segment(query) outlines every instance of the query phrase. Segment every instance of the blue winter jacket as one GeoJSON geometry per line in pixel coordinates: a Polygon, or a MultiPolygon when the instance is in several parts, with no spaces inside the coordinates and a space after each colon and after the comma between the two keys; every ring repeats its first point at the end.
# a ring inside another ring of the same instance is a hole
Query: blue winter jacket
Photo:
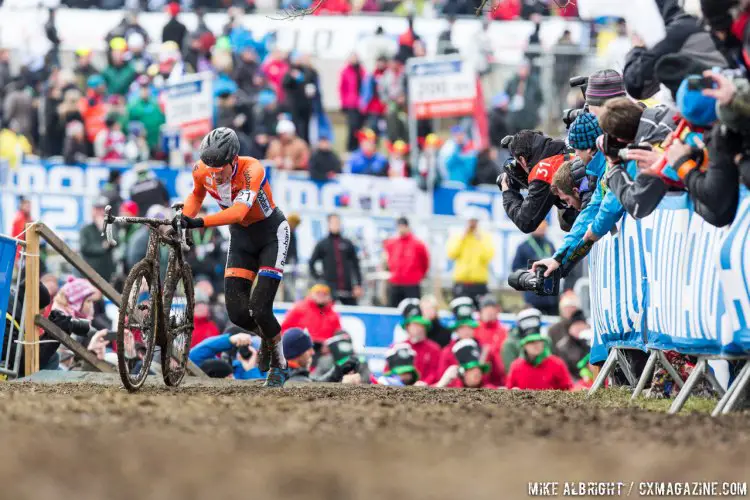
{"type": "Polygon", "coordinates": [[[463,152],[461,146],[450,141],[444,146],[445,151],[441,151],[441,155],[444,154],[444,161],[447,180],[460,182],[468,186],[474,178],[476,169],[477,159],[477,155],[475,151],[463,152]]]}
{"type": "MultiPolygon", "coordinates": [[[[190,360],[199,367],[206,361],[214,358],[221,353],[231,351],[233,347],[229,333],[208,338],[191,348],[189,356],[190,360]]],[[[246,371],[239,360],[233,360],[232,364],[235,379],[243,380],[264,378],[264,374],[256,367],[246,371]]]]}
{"type": "Polygon", "coordinates": [[[349,163],[350,169],[352,174],[360,174],[382,176],[387,174],[388,161],[384,156],[379,153],[375,153],[372,157],[367,158],[359,148],[350,156],[349,163]]]}

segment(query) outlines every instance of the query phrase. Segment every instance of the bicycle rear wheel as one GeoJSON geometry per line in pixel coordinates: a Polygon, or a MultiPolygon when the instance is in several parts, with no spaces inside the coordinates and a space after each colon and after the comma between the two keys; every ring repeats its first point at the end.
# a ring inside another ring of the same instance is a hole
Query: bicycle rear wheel
{"type": "Polygon", "coordinates": [[[128,275],[123,289],[122,300],[118,322],[117,341],[118,368],[123,385],[130,392],[134,392],[141,388],[147,377],[153,357],[159,321],[158,290],[152,290],[153,277],[152,266],[147,262],[140,262],[133,267],[128,275]]]}
{"type": "Polygon", "coordinates": [[[187,263],[179,264],[175,259],[170,264],[164,286],[164,299],[165,323],[167,331],[166,338],[166,346],[162,346],[161,352],[162,372],[165,385],[174,387],[180,384],[185,375],[187,367],[194,326],[193,318],[194,306],[194,292],[192,271],[187,263]]]}

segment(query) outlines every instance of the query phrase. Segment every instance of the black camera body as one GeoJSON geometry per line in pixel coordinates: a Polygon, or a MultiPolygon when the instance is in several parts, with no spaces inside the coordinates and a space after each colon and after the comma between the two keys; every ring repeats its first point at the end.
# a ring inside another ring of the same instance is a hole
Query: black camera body
{"type": "Polygon", "coordinates": [[[544,274],[547,270],[546,266],[538,266],[534,272],[531,269],[533,262],[529,260],[528,269],[524,270],[520,269],[511,273],[508,278],[508,283],[514,290],[532,292],[539,296],[555,296],[559,295],[559,290],[561,277],[561,273],[560,269],[556,270],[550,277],[545,278],[544,274]]]}
{"type": "Polygon", "coordinates": [[[84,319],[74,318],[58,310],[53,309],[50,313],[48,319],[66,333],[70,335],[76,335],[82,337],[88,337],[92,329],[90,322],[84,319]]]}
{"type": "Polygon", "coordinates": [[[628,147],[628,144],[613,137],[606,133],[604,133],[599,141],[597,141],[597,147],[604,155],[610,158],[620,158],[621,151],[628,147]]]}
{"type": "MultiPolygon", "coordinates": [[[[569,129],[573,122],[581,115],[588,112],[588,105],[584,104],[583,108],[572,108],[564,109],[562,113],[562,119],[567,129],[569,129]]],[[[569,79],[569,84],[571,88],[580,88],[584,99],[586,98],[586,91],[589,79],[585,76],[575,76],[569,79]]]]}

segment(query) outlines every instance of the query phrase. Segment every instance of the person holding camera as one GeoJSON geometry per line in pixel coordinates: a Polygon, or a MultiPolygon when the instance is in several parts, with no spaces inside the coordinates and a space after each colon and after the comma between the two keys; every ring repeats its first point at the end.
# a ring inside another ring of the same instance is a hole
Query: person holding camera
{"type": "Polygon", "coordinates": [[[292,371],[288,382],[306,383],[315,382],[331,382],[335,383],[342,382],[345,376],[359,369],[359,360],[353,356],[348,356],[340,363],[334,363],[333,367],[325,373],[319,375],[310,373],[315,352],[312,339],[305,329],[297,328],[292,328],[283,333],[282,337],[283,351],[292,371]]]}
{"type": "Polygon", "coordinates": [[[259,337],[251,335],[243,331],[238,327],[233,325],[224,334],[206,338],[191,348],[189,355],[190,360],[202,369],[208,362],[207,371],[216,374],[217,378],[225,378],[229,377],[240,380],[260,379],[266,376],[257,368],[257,356],[261,341],[259,337]],[[222,370],[216,365],[216,361],[220,361],[226,364],[229,370],[222,370]]]}
{"type": "Polygon", "coordinates": [[[528,234],[535,230],[546,217],[553,205],[558,207],[561,227],[565,230],[570,230],[577,212],[570,209],[556,196],[551,191],[551,180],[561,164],[573,157],[564,141],[553,139],[538,131],[523,130],[510,138],[503,139],[503,143],[507,145],[513,157],[510,162],[506,162],[505,171],[498,179],[503,195],[503,205],[507,215],[521,231],[528,234]],[[524,198],[520,192],[523,188],[528,188],[528,195],[524,198]]]}
{"type": "Polygon", "coordinates": [[[722,133],[727,136],[725,142],[715,144],[716,148],[722,152],[736,158],[740,175],[740,179],[745,186],[750,188],[750,157],[747,153],[748,149],[747,132],[750,128],[750,82],[745,78],[735,78],[731,80],[723,75],[712,72],[705,72],[704,76],[712,78],[715,83],[714,88],[702,90],[704,94],[715,98],[718,103],[717,112],[720,119],[727,127],[722,133]]]}

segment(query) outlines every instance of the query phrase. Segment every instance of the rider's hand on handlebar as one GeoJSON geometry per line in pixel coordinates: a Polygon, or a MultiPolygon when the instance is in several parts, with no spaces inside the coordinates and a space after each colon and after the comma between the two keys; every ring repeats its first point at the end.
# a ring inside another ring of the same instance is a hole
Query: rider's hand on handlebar
{"type": "Polygon", "coordinates": [[[180,223],[181,227],[187,229],[200,228],[204,228],[204,222],[203,218],[198,217],[194,218],[182,215],[180,219],[180,223]]]}

